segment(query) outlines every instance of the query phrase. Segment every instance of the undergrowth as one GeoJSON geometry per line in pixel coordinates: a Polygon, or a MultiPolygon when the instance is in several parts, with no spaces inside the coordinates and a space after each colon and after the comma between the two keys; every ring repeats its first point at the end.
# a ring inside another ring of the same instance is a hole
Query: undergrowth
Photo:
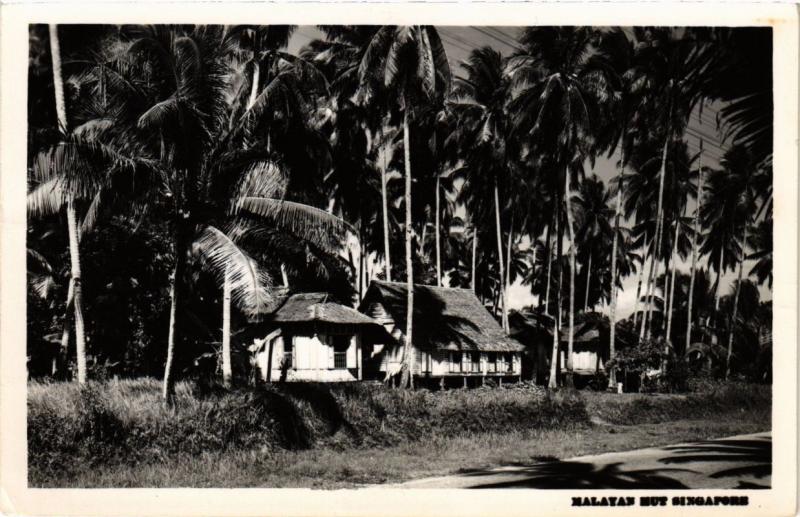
{"type": "Polygon", "coordinates": [[[281,451],[310,449],[337,450],[396,447],[414,443],[502,435],[525,435],[541,430],[567,430],[588,427],[593,416],[612,424],[654,423],[746,411],[762,412],[768,423],[770,408],[770,389],[766,386],[734,384],[717,387],[711,392],[686,395],[653,395],[589,393],[571,390],[549,391],[528,385],[433,392],[425,390],[405,391],[368,383],[316,384],[284,384],[231,390],[213,389],[200,392],[189,383],[178,383],[176,408],[163,408],[160,397],[160,382],[152,378],[80,385],[72,383],[28,383],[28,446],[30,470],[40,472],[69,470],[78,464],[99,466],[159,462],[178,456],[256,451],[267,456],[281,451]]]}

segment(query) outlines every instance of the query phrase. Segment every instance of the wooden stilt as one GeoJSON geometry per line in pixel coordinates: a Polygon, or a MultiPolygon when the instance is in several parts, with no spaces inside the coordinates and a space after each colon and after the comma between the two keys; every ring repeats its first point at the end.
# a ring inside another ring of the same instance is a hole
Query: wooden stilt
{"type": "Polygon", "coordinates": [[[467,378],[465,375],[463,378],[463,388],[467,389],[467,378]]]}
{"type": "Polygon", "coordinates": [[[445,390],[445,381],[444,377],[441,377],[439,383],[440,390],[445,390]]]}
{"type": "Polygon", "coordinates": [[[502,376],[498,378],[499,382],[499,387],[502,387],[503,382],[503,378],[502,376]]]}

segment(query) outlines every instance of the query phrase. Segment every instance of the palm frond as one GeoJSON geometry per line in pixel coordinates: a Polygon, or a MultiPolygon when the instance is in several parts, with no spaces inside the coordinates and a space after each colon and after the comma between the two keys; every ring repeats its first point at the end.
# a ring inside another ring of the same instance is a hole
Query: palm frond
{"type": "Polygon", "coordinates": [[[349,231],[353,234],[358,235],[354,228],[340,218],[321,209],[300,203],[278,199],[259,197],[242,197],[237,204],[237,209],[269,220],[278,227],[292,232],[302,237],[311,232],[321,230],[339,234],[349,231]]]}
{"type": "Polygon", "coordinates": [[[263,312],[273,302],[272,287],[272,279],[266,271],[258,267],[257,263],[226,234],[214,226],[206,226],[192,245],[194,253],[206,270],[215,276],[221,287],[227,280],[231,287],[232,301],[245,313],[254,316],[263,312]]]}

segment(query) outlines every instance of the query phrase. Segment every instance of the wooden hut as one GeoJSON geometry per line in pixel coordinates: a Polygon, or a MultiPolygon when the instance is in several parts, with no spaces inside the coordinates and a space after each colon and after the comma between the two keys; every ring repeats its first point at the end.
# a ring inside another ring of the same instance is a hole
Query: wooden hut
{"type": "Polygon", "coordinates": [[[281,306],[260,325],[262,338],[256,340],[254,348],[256,366],[262,380],[309,381],[335,382],[360,380],[363,376],[361,345],[364,332],[380,328],[374,320],[352,308],[330,300],[328,293],[298,293],[288,297],[281,306]]]}
{"type": "MultiPolygon", "coordinates": [[[[412,369],[414,376],[442,384],[452,378],[451,384],[464,385],[477,385],[489,377],[498,381],[519,379],[521,369],[521,353],[525,347],[506,335],[498,323],[483,306],[471,290],[465,289],[414,285],[413,345],[415,352],[415,361],[412,369]]],[[[407,286],[403,283],[372,281],[358,309],[386,328],[385,338],[366,340],[362,345],[365,378],[384,379],[400,370],[406,326],[407,305],[407,286]]]]}
{"type": "MultiPolygon", "coordinates": [[[[527,379],[528,372],[540,383],[545,383],[549,374],[550,363],[552,355],[553,335],[553,317],[531,310],[524,310],[519,312],[512,312],[509,317],[511,325],[511,336],[524,343],[527,349],[524,355],[523,372],[527,379]]],[[[573,373],[578,376],[591,377],[598,373],[604,373],[609,356],[609,329],[607,317],[601,313],[592,312],[577,314],[573,338],[573,373]]],[[[568,328],[562,326],[559,336],[558,371],[566,374],[568,344],[568,328]]],[[[617,348],[623,348],[636,341],[634,337],[618,324],[616,343],[617,348]]]]}

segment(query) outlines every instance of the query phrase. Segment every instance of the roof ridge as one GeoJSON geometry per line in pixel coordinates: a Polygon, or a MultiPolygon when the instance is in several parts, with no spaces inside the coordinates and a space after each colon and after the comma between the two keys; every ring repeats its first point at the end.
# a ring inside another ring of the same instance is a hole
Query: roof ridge
{"type": "MultiPolygon", "coordinates": [[[[412,285],[415,287],[423,287],[429,289],[436,289],[456,291],[464,291],[472,293],[472,289],[464,287],[439,286],[416,283],[412,285]]],[[[398,285],[399,286],[406,287],[408,283],[403,282],[380,280],[372,280],[371,283],[380,284],[398,285]]]]}

